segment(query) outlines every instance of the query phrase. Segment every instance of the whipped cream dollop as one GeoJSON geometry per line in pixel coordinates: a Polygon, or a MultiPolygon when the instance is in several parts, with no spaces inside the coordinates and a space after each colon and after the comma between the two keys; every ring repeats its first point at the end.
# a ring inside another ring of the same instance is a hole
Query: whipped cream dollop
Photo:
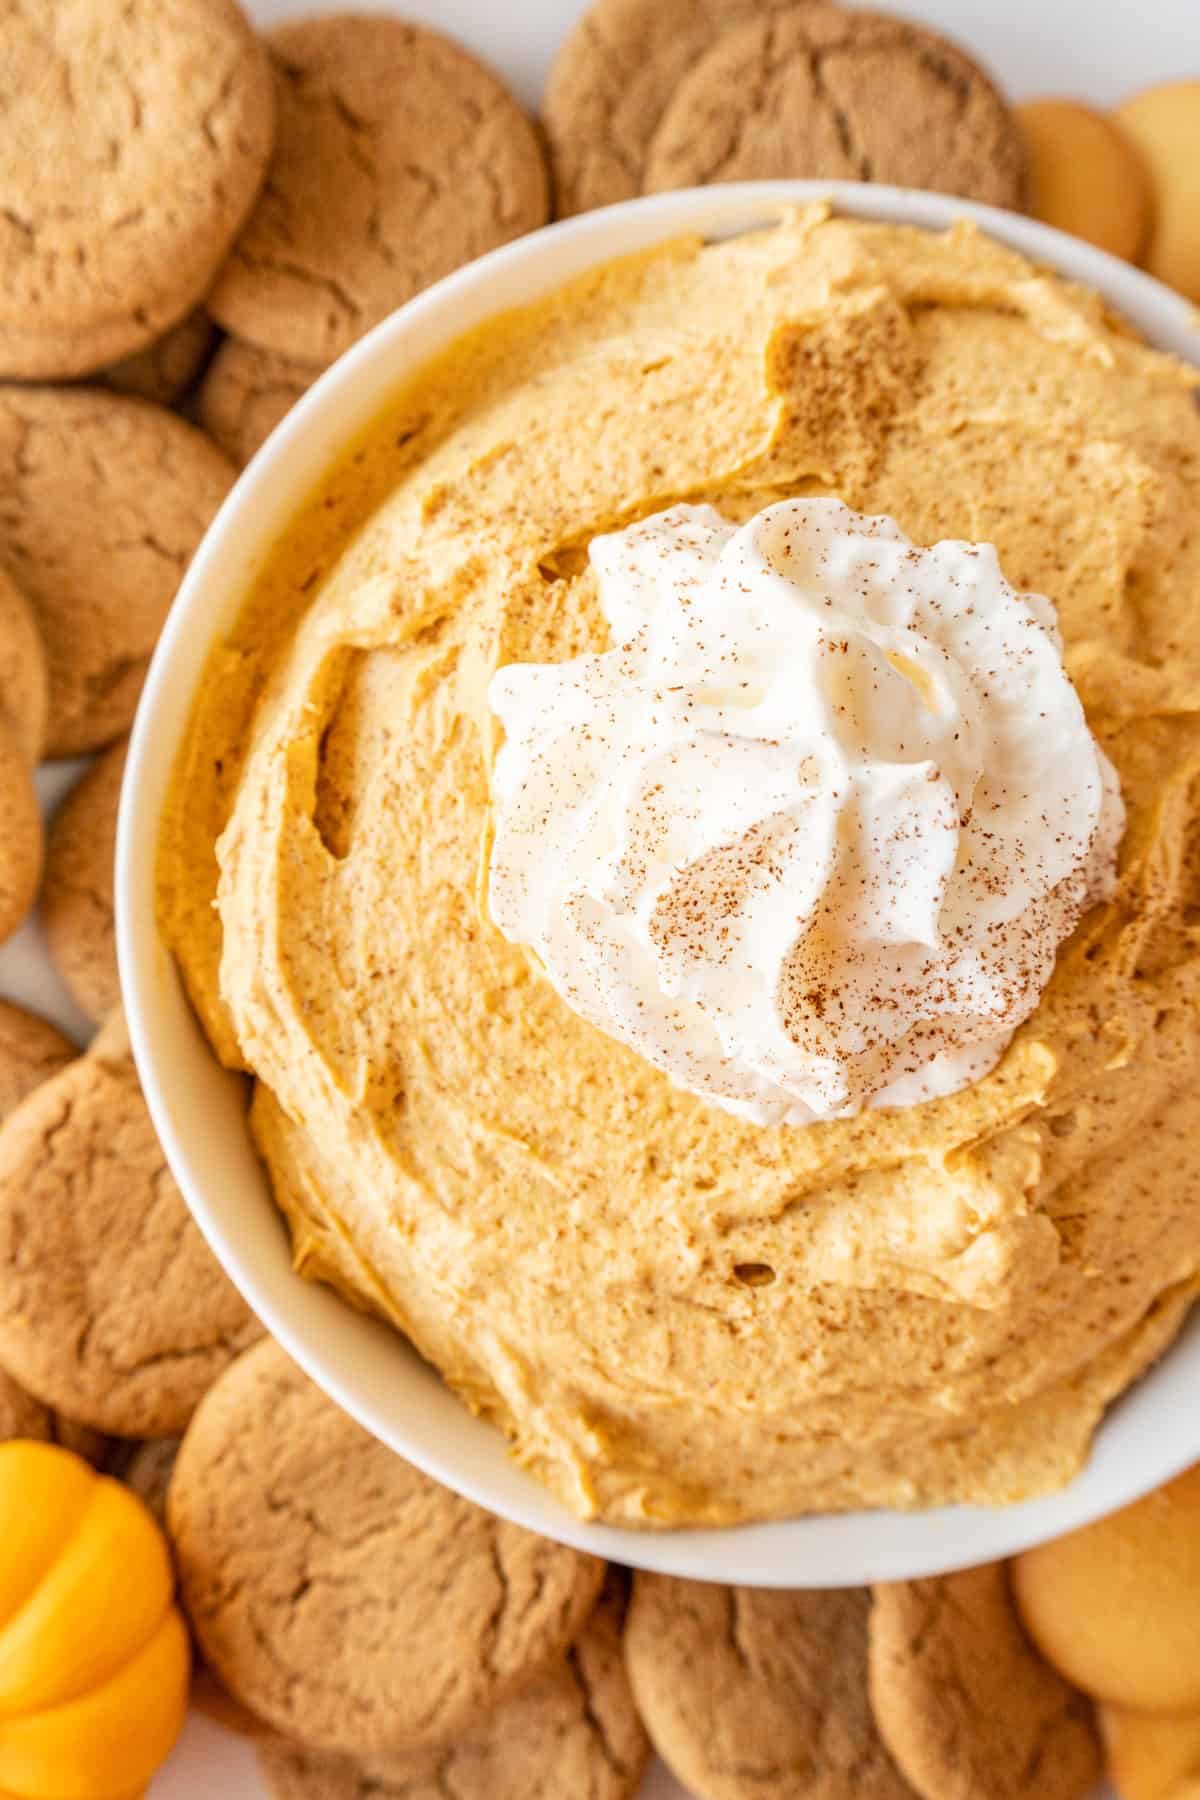
{"type": "Polygon", "coordinates": [[[614,648],[557,664],[510,664],[494,674],[488,698],[506,733],[494,767],[489,906],[502,934],[533,949],[553,987],[580,1016],[630,1046],[692,1093],[759,1124],[801,1124],[950,1094],[987,1072],[1036,1005],[1062,942],[1091,903],[1111,894],[1124,815],[1115,773],[1091,733],[1064,664],[1054,609],[1044,597],[1012,590],[990,545],[950,541],[918,549],[888,517],[866,517],[827,497],[775,503],[739,528],[708,506],[680,505],[592,542],[589,553],[614,648]]]}

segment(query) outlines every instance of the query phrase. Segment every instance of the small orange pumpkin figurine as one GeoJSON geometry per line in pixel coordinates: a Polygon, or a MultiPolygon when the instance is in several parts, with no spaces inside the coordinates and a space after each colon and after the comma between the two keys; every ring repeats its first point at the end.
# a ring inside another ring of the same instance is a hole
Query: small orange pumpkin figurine
{"type": "Polygon", "coordinates": [[[0,1800],[136,1800],[172,1748],[186,1713],[190,1659],[187,1632],[173,1600],[173,1577],[166,1539],[142,1503],[129,1491],[59,1446],[14,1440],[0,1445],[0,1800]]]}

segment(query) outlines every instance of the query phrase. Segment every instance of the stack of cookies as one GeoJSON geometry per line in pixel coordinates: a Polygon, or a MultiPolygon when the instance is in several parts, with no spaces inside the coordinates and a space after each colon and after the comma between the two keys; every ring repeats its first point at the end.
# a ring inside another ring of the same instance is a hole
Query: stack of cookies
{"type": "Polygon", "coordinates": [[[8,122],[0,164],[0,896],[0,941],[10,936],[34,905],[45,869],[42,917],[52,955],[83,1014],[98,1024],[118,999],[112,944],[112,841],[124,746],[153,648],[186,565],[242,464],[317,373],[397,304],[460,263],[547,220],[548,174],[535,129],[495,75],[441,35],[387,17],[332,17],[286,26],[264,43],[233,0],[174,0],[172,5],[75,0],[68,6],[7,8],[0,40],[0,92],[8,122]],[[105,753],[58,819],[47,852],[32,777],[39,760],[105,753]]]}

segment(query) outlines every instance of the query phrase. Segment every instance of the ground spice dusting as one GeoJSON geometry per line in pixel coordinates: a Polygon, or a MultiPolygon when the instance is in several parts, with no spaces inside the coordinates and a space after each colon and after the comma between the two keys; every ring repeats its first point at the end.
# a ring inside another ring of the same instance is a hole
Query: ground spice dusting
{"type": "Polygon", "coordinates": [[[622,622],[619,649],[558,665],[502,668],[490,693],[507,735],[498,762],[489,898],[500,929],[535,949],[551,980],[583,1016],[631,1044],[685,1087],[761,1123],[803,1122],[950,1093],[992,1066],[1050,978],[1058,946],[1093,900],[1110,891],[1123,816],[1114,775],[1087,728],[1064,668],[1050,604],[1011,589],[990,546],[946,542],[920,551],[892,523],[822,498],[779,502],[739,529],[707,507],[679,506],[592,544],[591,558],[606,615],[622,622]],[[1056,718],[1062,750],[1053,770],[1037,769],[1033,718],[1056,718]]]}

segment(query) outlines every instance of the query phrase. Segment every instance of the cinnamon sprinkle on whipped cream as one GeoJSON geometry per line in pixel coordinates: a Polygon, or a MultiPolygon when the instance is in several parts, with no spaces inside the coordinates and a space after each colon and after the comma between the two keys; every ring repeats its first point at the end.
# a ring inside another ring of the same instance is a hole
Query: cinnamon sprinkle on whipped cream
{"type": "Polygon", "coordinates": [[[579,1015],[639,1052],[684,1089],[760,1125],[797,1125],[950,1094],[987,1073],[1038,1002],[1061,944],[1090,905],[1112,893],[1124,812],[1114,771],[1091,733],[1066,669],[1052,604],[1008,585],[991,545],[949,541],[915,548],[889,517],[866,517],[827,497],[775,503],[738,528],[707,506],[680,505],[592,542],[589,550],[614,648],[559,664],[509,664],[493,677],[488,698],[506,733],[494,770],[489,902],[498,929],[534,950],[554,988],[579,1015]]]}

